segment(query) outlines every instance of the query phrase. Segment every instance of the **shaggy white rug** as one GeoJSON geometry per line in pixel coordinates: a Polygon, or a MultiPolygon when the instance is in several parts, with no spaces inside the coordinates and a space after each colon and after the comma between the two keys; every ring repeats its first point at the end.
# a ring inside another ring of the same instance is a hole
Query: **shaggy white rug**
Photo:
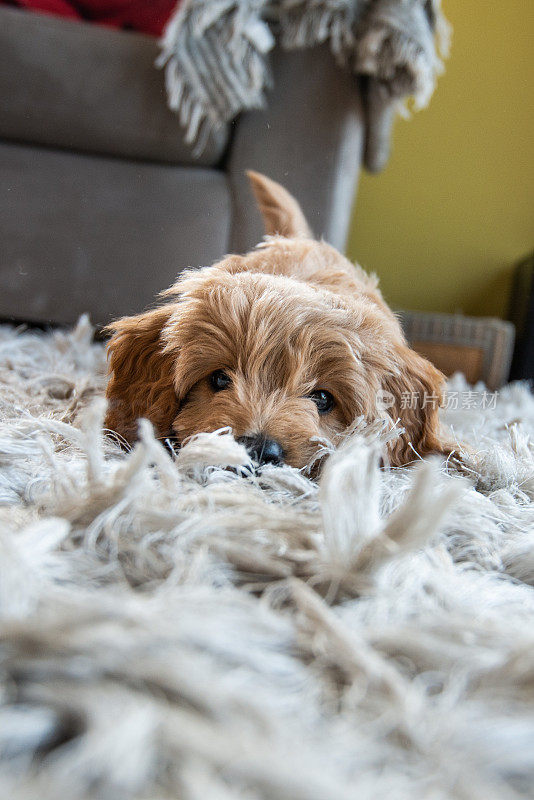
{"type": "MultiPolygon", "coordinates": [[[[495,408],[462,408],[445,413],[458,438],[472,446],[467,478],[454,475],[441,461],[393,471],[379,469],[379,435],[356,434],[329,460],[319,487],[291,468],[266,468],[261,476],[224,468],[246,463],[245,453],[227,433],[200,436],[172,458],[144,424],[141,444],[127,454],[102,436],[104,357],[101,345],[92,344],[90,324],[83,319],[73,333],[38,334],[0,328],[0,616],[0,797],[12,800],[168,798],[191,800],[375,800],[420,799],[504,800],[534,796],[534,479],[533,458],[534,400],[524,386],[503,389],[495,408]]],[[[459,378],[453,390],[468,391],[459,378]]]]}

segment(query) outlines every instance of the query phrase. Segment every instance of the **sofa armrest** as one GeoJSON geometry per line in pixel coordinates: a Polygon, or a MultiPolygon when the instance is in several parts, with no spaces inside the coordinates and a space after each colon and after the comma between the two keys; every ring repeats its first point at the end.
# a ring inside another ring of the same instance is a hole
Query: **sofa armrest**
{"type": "Polygon", "coordinates": [[[315,48],[289,52],[276,48],[272,55],[274,85],[267,98],[267,109],[244,113],[235,124],[228,157],[227,168],[233,199],[233,224],[230,247],[232,252],[245,252],[261,240],[263,229],[245,175],[247,169],[257,170],[282,183],[299,201],[316,236],[321,236],[342,251],[345,247],[362,154],[364,135],[364,118],[361,98],[356,80],[337,66],[327,45],[315,48]]]}

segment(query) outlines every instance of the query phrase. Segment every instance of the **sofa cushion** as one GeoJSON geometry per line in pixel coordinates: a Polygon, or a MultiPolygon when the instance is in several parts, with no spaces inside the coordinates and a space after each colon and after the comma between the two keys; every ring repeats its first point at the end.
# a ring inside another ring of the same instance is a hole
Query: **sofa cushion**
{"type": "Polygon", "coordinates": [[[200,158],[195,159],[189,146],[184,143],[182,128],[176,115],[167,108],[163,72],[153,65],[159,51],[157,41],[151,36],[114,30],[79,22],[0,6],[0,136],[17,141],[60,147],[93,153],[152,160],[177,164],[212,166],[219,162],[227,143],[229,129],[222,129],[211,137],[200,158]]]}
{"type": "Polygon", "coordinates": [[[219,170],[136,162],[0,142],[0,172],[6,191],[0,194],[0,239],[2,246],[0,265],[0,317],[27,321],[73,323],[82,312],[89,312],[94,323],[103,324],[120,315],[136,313],[155,302],[158,293],[170,286],[184,267],[210,265],[228,251],[231,206],[226,175],[219,170]]]}
{"type": "Polygon", "coordinates": [[[134,30],[160,37],[165,26],[177,6],[177,0],[111,0],[0,0],[0,4],[21,7],[39,13],[47,13],[68,18],[89,21],[96,24],[100,24],[121,29],[134,30]]]}

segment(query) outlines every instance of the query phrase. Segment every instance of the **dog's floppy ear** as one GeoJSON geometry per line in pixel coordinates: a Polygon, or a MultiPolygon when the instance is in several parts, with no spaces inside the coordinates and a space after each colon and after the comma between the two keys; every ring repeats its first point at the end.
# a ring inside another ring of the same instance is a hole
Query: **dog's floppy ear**
{"type": "Polygon", "coordinates": [[[137,425],[139,418],[147,418],[153,423],[157,437],[168,436],[179,406],[173,385],[173,356],[163,352],[164,343],[160,337],[161,331],[168,321],[174,306],[165,306],[131,317],[125,317],[111,324],[106,330],[113,334],[107,346],[110,376],[106,393],[108,404],[105,426],[131,442],[137,438],[137,425]]]}
{"type": "Polygon", "coordinates": [[[259,173],[248,170],[247,174],[264,222],[266,235],[280,235],[286,237],[297,237],[314,238],[298,202],[281,185],[259,173]]]}
{"type": "Polygon", "coordinates": [[[388,414],[394,421],[398,420],[405,431],[398,439],[391,444],[390,459],[392,466],[400,466],[415,460],[418,455],[422,457],[434,453],[448,455],[455,449],[446,439],[441,429],[439,417],[439,408],[443,401],[444,375],[427,360],[405,345],[399,345],[397,355],[399,370],[394,374],[388,374],[384,382],[389,407],[388,414]]]}

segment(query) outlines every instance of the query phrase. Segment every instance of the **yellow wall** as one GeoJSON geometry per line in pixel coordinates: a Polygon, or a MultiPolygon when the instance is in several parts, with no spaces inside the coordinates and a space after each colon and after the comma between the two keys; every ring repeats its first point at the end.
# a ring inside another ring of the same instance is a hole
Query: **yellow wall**
{"type": "Polygon", "coordinates": [[[391,161],[380,176],[362,175],[348,247],[349,256],[380,276],[383,293],[392,306],[396,308],[502,316],[506,314],[512,264],[534,249],[534,0],[443,0],[444,11],[454,30],[450,57],[428,108],[417,113],[408,121],[397,119],[391,161]]]}

